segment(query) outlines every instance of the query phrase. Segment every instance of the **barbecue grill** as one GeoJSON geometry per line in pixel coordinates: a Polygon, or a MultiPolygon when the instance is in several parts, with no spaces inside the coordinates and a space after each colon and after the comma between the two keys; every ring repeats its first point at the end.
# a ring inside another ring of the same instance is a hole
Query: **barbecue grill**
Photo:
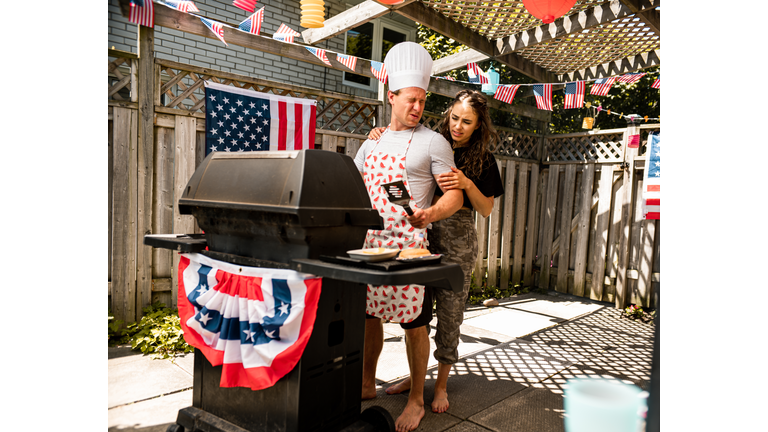
{"type": "Polygon", "coordinates": [[[180,213],[194,216],[204,234],[166,235],[146,235],[143,242],[150,246],[206,255],[214,259],[241,265],[270,268],[286,268],[323,277],[321,293],[313,332],[298,364],[272,387],[256,391],[243,387],[228,388],[220,387],[221,366],[215,367],[196,349],[194,362],[193,405],[179,411],[177,421],[167,430],[240,432],[249,431],[321,432],[326,431],[394,431],[394,423],[387,410],[374,406],[361,413],[362,359],[363,354],[366,284],[419,284],[457,291],[462,291],[463,275],[459,266],[432,260],[421,263],[390,261],[375,263],[350,259],[345,252],[362,247],[367,229],[383,229],[382,219],[372,207],[362,179],[351,158],[342,154],[319,150],[296,151],[235,153],[212,152],[196,169],[178,201],[180,213]]]}

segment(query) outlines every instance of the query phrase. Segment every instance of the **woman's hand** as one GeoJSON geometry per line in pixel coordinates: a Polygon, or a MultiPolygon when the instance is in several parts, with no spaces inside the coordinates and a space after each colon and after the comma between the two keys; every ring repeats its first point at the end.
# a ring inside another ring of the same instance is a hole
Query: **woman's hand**
{"type": "Polygon", "coordinates": [[[382,127],[380,128],[373,128],[369,133],[368,139],[376,141],[377,140],[381,137],[383,133],[386,128],[382,127]]]}
{"type": "Polygon", "coordinates": [[[437,178],[438,185],[444,190],[459,189],[469,189],[473,183],[464,175],[462,171],[454,167],[452,167],[450,172],[443,173],[438,175],[437,178]]]}

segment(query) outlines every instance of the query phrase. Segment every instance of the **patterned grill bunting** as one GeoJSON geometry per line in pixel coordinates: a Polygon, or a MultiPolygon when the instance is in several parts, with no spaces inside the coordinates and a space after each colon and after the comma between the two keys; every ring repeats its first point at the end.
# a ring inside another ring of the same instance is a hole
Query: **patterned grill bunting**
{"type": "Polygon", "coordinates": [[[294,43],[294,38],[301,35],[301,34],[294,30],[289,27],[282,22],[280,26],[273,36],[273,39],[282,41],[290,43],[294,43]]]}
{"type": "Polygon", "coordinates": [[[332,67],[332,65],[328,59],[326,53],[326,51],[322,49],[311,47],[306,47],[307,49],[327,65],[332,67]]]}

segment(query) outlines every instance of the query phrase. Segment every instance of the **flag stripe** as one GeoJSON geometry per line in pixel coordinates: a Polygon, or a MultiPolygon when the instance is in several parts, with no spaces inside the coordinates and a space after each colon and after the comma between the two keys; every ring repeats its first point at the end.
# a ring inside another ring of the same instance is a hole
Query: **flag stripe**
{"type": "Polygon", "coordinates": [[[154,15],[153,2],[150,0],[144,1],[144,7],[132,4],[129,15],[129,21],[138,25],[141,25],[152,28],[154,27],[154,15]]]}
{"type": "Polygon", "coordinates": [[[584,81],[578,81],[576,82],[566,83],[565,90],[565,98],[564,109],[569,109],[582,108],[584,103],[584,99],[585,85],[584,81]]]}

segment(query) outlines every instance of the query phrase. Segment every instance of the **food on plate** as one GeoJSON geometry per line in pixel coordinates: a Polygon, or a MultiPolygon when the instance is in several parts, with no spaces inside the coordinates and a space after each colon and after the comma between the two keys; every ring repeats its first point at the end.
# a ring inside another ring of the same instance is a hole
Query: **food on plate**
{"type": "Polygon", "coordinates": [[[414,258],[427,256],[431,255],[430,251],[427,249],[413,248],[415,249],[405,249],[400,252],[399,258],[414,258]]]}
{"type": "Polygon", "coordinates": [[[392,250],[389,249],[380,247],[378,248],[374,248],[362,250],[362,253],[372,255],[384,253],[385,253],[392,250]]]}

